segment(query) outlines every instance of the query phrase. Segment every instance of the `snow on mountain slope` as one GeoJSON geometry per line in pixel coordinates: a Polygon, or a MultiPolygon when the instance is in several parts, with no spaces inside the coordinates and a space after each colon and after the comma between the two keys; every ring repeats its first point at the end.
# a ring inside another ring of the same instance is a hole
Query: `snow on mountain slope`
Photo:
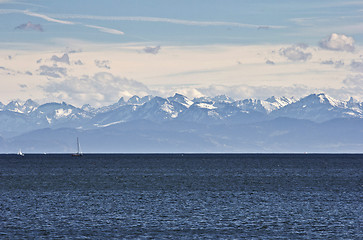
{"type": "Polygon", "coordinates": [[[135,95],[136,96],[131,97],[127,102],[129,104],[136,104],[141,105],[145,103],[150,101],[153,97],[154,96],[148,95],[141,98],[135,95]]]}
{"type": "Polygon", "coordinates": [[[107,106],[105,106],[98,108],[94,108],[88,104],[84,105],[83,105],[82,109],[86,111],[92,112],[95,115],[101,113],[112,111],[118,108],[127,104],[127,101],[126,103],[123,97],[121,98],[120,98],[118,102],[107,106]],[[86,110],[89,109],[91,110],[86,110]]]}
{"type": "Polygon", "coordinates": [[[243,100],[240,100],[233,103],[235,106],[242,110],[246,112],[255,111],[263,113],[268,113],[267,109],[265,107],[262,103],[263,101],[255,99],[247,99],[243,100]]]}
{"type": "Polygon", "coordinates": [[[123,105],[118,108],[105,112],[100,112],[93,117],[90,121],[89,123],[90,125],[86,124],[82,124],[87,126],[87,128],[94,126],[98,127],[101,126],[105,126],[109,125],[113,123],[122,122],[132,121],[134,119],[134,115],[138,107],[141,107],[137,105],[123,105]]]}
{"type": "Polygon", "coordinates": [[[268,113],[281,108],[297,101],[293,98],[279,97],[272,96],[264,101],[261,101],[261,105],[265,108],[268,113]]]}
{"type": "Polygon", "coordinates": [[[351,97],[346,103],[346,107],[354,111],[363,115],[363,103],[355,100],[351,97]]]}
{"type": "Polygon", "coordinates": [[[5,105],[0,109],[5,110],[6,110],[14,112],[23,113],[28,114],[36,109],[39,105],[35,102],[30,99],[29,99],[23,104],[20,102],[15,100],[10,102],[6,105],[5,105]]]}
{"type": "Polygon", "coordinates": [[[37,125],[45,127],[52,126],[63,126],[69,124],[70,126],[74,126],[74,123],[78,122],[78,124],[82,124],[82,120],[87,120],[91,118],[91,114],[81,109],[65,103],[65,102],[61,103],[47,103],[40,106],[34,111],[29,114],[29,116],[37,125]]]}
{"type": "Polygon", "coordinates": [[[214,102],[199,102],[197,101],[187,109],[181,113],[178,119],[189,122],[206,123],[212,123],[219,122],[222,118],[218,112],[216,111],[217,107],[214,106],[214,102]]]}
{"type": "Polygon", "coordinates": [[[4,110],[20,113],[25,113],[22,110],[22,106],[19,102],[14,100],[14,101],[9,102],[4,108],[3,110],[4,110]]]}
{"type": "MultiPolygon", "coordinates": [[[[323,93],[319,93],[321,94],[316,95],[320,101],[320,103],[326,104],[334,107],[344,107],[344,103],[341,101],[335,99],[323,93]]],[[[314,95],[309,95],[312,96],[316,96],[314,95]]]]}
{"type": "Polygon", "coordinates": [[[136,116],[134,116],[138,119],[145,119],[158,122],[159,121],[163,121],[177,118],[179,114],[182,110],[187,108],[185,106],[177,102],[171,102],[167,99],[159,97],[154,97],[149,101],[145,103],[138,108],[136,112],[136,116]]]}
{"type": "Polygon", "coordinates": [[[179,103],[187,108],[189,108],[194,102],[192,101],[188,98],[187,97],[177,93],[174,93],[176,94],[172,97],[166,98],[171,102],[175,102],[179,103]]]}
{"type": "Polygon", "coordinates": [[[194,98],[192,101],[195,103],[204,103],[213,102],[212,98],[204,96],[205,97],[194,98]]]}
{"type": "Polygon", "coordinates": [[[302,119],[306,119],[318,122],[322,122],[327,121],[331,119],[337,118],[352,117],[362,118],[363,116],[361,112],[357,111],[353,108],[349,108],[347,103],[343,101],[336,100],[325,94],[321,93],[322,94],[312,94],[301,99],[293,103],[289,104],[284,107],[272,112],[271,115],[273,117],[286,117],[302,119]]]}
{"type": "Polygon", "coordinates": [[[221,95],[214,97],[210,100],[212,100],[216,102],[222,102],[231,103],[236,101],[234,99],[229,97],[225,95],[221,95]]]}
{"type": "Polygon", "coordinates": [[[23,104],[22,109],[23,113],[29,114],[30,113],[34,111],[38,108],[39,104],[30,99],[29,99],[23,104]]]}
{"type": "Polygon", "coordinates": [[[211,110],[216,109],[218,108],[214,106],[213,103],[196,103],[194,106],[198,109],[206,109],[211,110]]]}

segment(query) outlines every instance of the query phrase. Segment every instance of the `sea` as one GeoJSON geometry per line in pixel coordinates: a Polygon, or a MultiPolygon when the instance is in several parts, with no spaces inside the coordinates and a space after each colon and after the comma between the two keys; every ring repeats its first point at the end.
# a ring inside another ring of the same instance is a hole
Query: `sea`
{"type": "Polygon", "coordinates": [[[0,158],[0,239],[363,239],[363,155],[359,154],[86,154],[81,157],[73,157],[69,154],[27,154],[23,157],[4,153],[0,158]]]}

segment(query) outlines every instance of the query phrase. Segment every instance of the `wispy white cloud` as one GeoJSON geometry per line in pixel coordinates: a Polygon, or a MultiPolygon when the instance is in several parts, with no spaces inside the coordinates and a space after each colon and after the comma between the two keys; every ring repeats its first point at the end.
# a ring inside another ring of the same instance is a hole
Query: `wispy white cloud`
{"type": "Polygon", "coordinates": [[[293,18],[289,20],[291,21],[298,25],[303,26],[313,26],[315,22],[316,25],[316,21],[321,20],[321,18],[315,17],[307,17],[305,18],[293,18]]]}
{"type": "Polygon", "coordinates": [[[43,14],[32,12],[28,10],[8,9],[0,9],[0,14],[8,14],[15,13],[22,14],[43,19],[49,22],[53,22],[61,24],[70,25],[78,25],[99,30],[99,31],[111,34],[121,35],[125,34],[123,32],[116,29],[108,28],[100,26],[80,23],[70,21],[62,20],[57,18],[51,17],[45,14],[43,14]]]}
{"type": "Polygon", "coordinates": [[[344,79],[343,83],[349,86],[354,87],[359,87],[363,86],[363,76],[362,74],[358,74],[356,75],[350,75],[345,79],[344,79]]]}
{"type": "MultiPolygon", "coordinates": [[[[346,93],[349,97],[353,97],[356,99],[358,99],[363,100],[363,94],[362,96],[363,88],[363,76],[362,74],[358,74],[356,75],[350,75],[346,77],[343,81],[345,87],[343,88],[346,93]]],[[[341,95],[340,91],[339,92],[341,95]]]]}
{"type": "Polygon", "coordinates": [[[286,26],[272,25],[261,25],[241,23],[235,22],[213,21],[198,21],[188,20],[169,18],[152,17],[136,16],[106,16],[84,15],[62,14],[57,15],[53,15],[60,18],[71,19],[89,19],[96,20],[119,21],[129,21],[152,22],[159,22],[176,24],[196,26],[221,26],[234,27],[247,28],[268,29],[277,29],[286,28],[286,26]]]}
{"type": "Polygon", "coordinates": [[[124,32],[114,29],[93,25],[89,25],[87,24],[83,26],[85,26],[91,28],[97,29],[102,32],[113,34],[119,35],[123,35],[124,33],[124,32]]]}
{"type": "Polygon", "coordinates": [[[23,13],[24,13],[24,14],[29,16],[41,18],[47,21],[52,22],[63,24],[71,25],[75,24],[74,22],[66,21],[53,18],[43,14],[36,13],[26,10],[24,11],[19,11],[23,13]]]}
{"type": "Polygon", "coordinates": [[[0,0],[0,4],[11,4],[20,5],[31,6],[35,7],[46,8],[43,5],[31,3],[19,1],[9,0],[0,0]]]}
{"type": "Polygon", "coordinates": [[[90,28],[96,29],[102,32],[118,35],[122,35],[125,33],[117,29],[102,27],[102,26],[79,23],[61,19],[89,19],[96,20],[119,21],[125,21],[148,22],[157,22],[174,24],[205,27],[212,26],[236,27],[241,28],[269,29],[279,29],[286,28],[286,26],[272,25],[264,25],[250,24],[235,22],[213,21],[198,21],[188,20],[169,18],[149,17],[137,16],[134,17],[130,16],[104,16],[84,15],[62,14],[46,14],[36,13],[28,10],[8,9],[0,9],[0,14],[4,14],[17,13],[40,18],[50,22],[69,25],[81,25],[90,28]]]}

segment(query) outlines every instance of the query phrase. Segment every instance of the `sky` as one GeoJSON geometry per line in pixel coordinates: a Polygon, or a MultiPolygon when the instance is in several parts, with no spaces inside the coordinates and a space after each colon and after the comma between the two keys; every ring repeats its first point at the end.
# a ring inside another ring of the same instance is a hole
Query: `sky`
{"type": "Polygon", "coordinates": [[[227,95],[236,99],[254,98],[263,99],[273,96],[302,97],[312,93],[324,92],[337,99],[347,100],[351,97],[363,101],[363,1],[322,0],[318,1],[256,0],[107,0],[100,1],[0,0],[0,101],[5,104],[12,100],[24,101],[30,98],[40,103],[63,101],[78,106],[88,103],[96,107],[111,104],[123,97],[127,99],[133,96],[157,95],[165,97],[180,93],[191,98],[205,96],[227,95]]]}

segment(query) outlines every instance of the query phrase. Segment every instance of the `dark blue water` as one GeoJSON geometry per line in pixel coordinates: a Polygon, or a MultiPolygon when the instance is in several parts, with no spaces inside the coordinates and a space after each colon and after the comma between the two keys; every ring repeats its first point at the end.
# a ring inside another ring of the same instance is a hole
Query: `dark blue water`
{"type": "Polygon", "coordinates": [[[47,239],[62,238],[97,239],[236,239],[250,238],[323,239],[363,239],[363,155],[224,155],[164,155],[86,155],[81,158],[75,158],[68,155],[27,155],[23,157],[12,155],[0,155],[0,239],[47,239]]]}

